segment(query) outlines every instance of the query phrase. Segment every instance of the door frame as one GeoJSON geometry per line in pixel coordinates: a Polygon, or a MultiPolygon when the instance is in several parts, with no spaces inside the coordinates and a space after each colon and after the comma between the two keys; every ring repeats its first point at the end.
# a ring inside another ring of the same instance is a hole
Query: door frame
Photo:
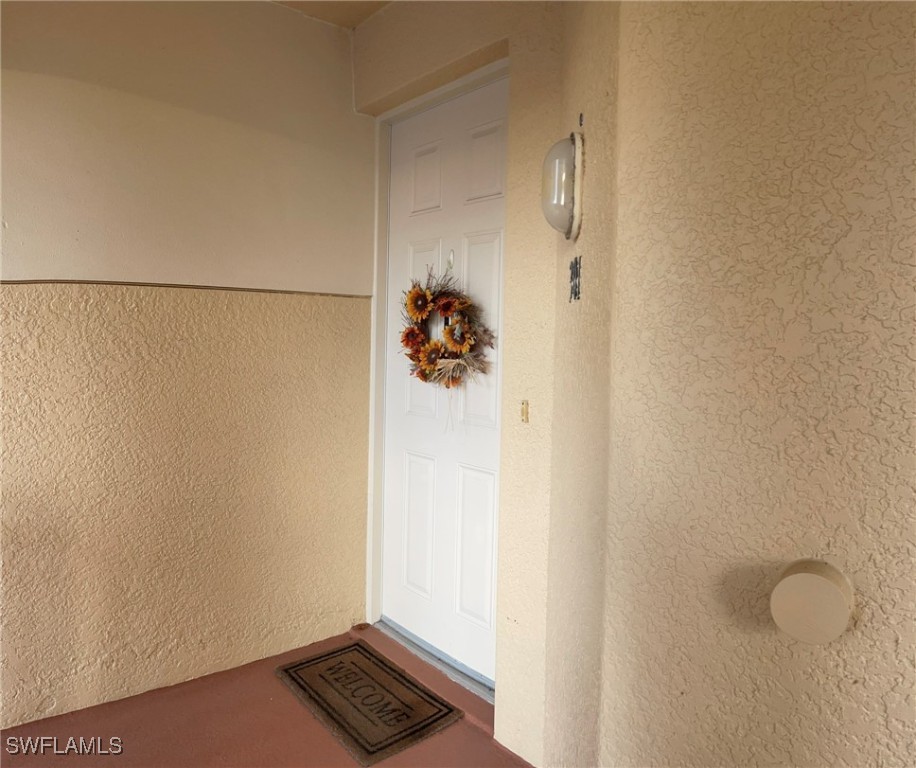
{"type": "MultiPolygon", "coordinates": [[[[505,57],[467,75],[384,113],[376,118],[375,228],[373,293],[371,307],[369,444],[368,471],[366,576],[366,622],[375,624],[382,616],[382,546],[384,490],[385,385],[388,270],[390,155],[392,125],[455,98],[509,76],[509,60],[505,57]]],[[[496,566],[499,573],[498,551],[497,547],[496,566]]]]}

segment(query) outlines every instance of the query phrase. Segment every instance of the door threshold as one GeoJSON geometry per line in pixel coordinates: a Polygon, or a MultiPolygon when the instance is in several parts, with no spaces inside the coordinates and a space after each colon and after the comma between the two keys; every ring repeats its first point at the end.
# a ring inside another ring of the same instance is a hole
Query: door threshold
{"type": "Polygon", "coordinates": [[[424,661],[490,704],[495,704],[495,689],[494,682],[470,669],[456,660],[443,653],[391,620],[383,616],[373,626],[402,645],[424,661]]]}

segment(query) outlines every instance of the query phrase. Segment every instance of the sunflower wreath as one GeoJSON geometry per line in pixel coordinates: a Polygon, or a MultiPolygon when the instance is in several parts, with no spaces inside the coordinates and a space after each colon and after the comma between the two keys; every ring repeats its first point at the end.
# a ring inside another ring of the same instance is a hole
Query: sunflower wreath
{"type": "Polygon", "coordinates": [[[488,372],[490,367],[485,350],[494,347],[495,334],[482,323],[482,311],[466,294],[458,289],[456,277],[450,273],[436,277],[430,270],[424,284],[414,279],[404,295],[404,316],[405,327],[401,335],[401,343],[411,364],[410,373],[422,381],[443,385],[449,389],[459,386],[463,381],[488,372]],[[437,312],[445,322],[441,340],[430,338],[430,321],[437,312]]]}

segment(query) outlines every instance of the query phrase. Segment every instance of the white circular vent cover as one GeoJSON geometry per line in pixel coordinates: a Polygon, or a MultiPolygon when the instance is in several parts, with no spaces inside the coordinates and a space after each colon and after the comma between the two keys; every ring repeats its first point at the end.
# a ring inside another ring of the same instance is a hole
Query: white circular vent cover
{"type": "Polygon", "coordinates": [[[771,613],[778,627],[793,638],[809,644],[824,644],[836,639],[843,633],[848,625],[854,602],[854,592],[851,584],[843,573],[827,562],[809,559],[803,559],[792,563],[784,569],[770,599],[771,613]]]}

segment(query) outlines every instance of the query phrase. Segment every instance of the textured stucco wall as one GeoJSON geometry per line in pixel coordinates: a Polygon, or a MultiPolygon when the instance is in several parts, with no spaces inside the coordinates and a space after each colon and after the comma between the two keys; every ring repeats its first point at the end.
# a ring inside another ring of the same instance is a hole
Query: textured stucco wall
{"type": "Polygon", "coordinates": [[[495,735],[499,741],[535,764],[543,761],[546,747],[547,659],[545,645],[547,634],[548,547],[550,531],[551,442],[553,399],[557,240],[540,213],[541,168],[545,150],[565,131],[560,119],[561,46],[562,12],[558,6],[540,3],[453,3],[402,3],[388,6],[358,27],[355,34],[354,71],[357,108],[371,109],[377,102],[392,106],[391,94],[416,95],[416,87],[442,85],[436,80],[444,71],[456,76],[478,61],[474,53],[506,41],[510,64],[507,183],[507,224],[504,263],[503,385],[499,550],[495,735]],[[521,424],[518,414],[521,400],[530,400],[530,424],[521,424]]]}
{"type": "Polygon", "coordinates": [[[914,739],[914,418],[913,309],[914,197],[914,4],[709,3],[660,5],[632,3],[621,10],[619,92],[619,229],[613,311],[613,385],[601,761],[605,766],[911,766],[916,750],[914,739]],[[768,595],[781,564],[801,556],[832,557],[853,578],[859,601],[856,628],[826,647],[808,647],[779,634],[768,616],[768,595]]]}
{"type": "Polygon", "coordinates": [[[141,692],[261,658],[344,630],[363,617],[370,303],[368,299],[123,286],[21,285],[0,287],[3,388],[2,411],[2,720],[6,726],[141,692]]]}
{"type": "MultiPolygon", "coordinates": [[[[2,366],[2,725],[10,725],[197,677],[337,633],[363,618],[370,319],[370,299],[121,286],[3,285],[2,366]]],[[[3,279],[82,279],[222,285],[365,295],[371,290],[374,147],[372,120],[353,111],[349,33],[271,3],[3,3],[3,279]]]]}
{"type": "Polygon", "coordinates": [[[353,110],[350,33],[269,2],[2,2],[2,58],[4,279],[71,279],[209,285],[364,295],[372,293],[374,147],[373,120],[353,110]]]}
{"type": "Polygon", "coordinates": [[[554,140],[574,130],[584,135],[583,218],[580,238],[573,244],[558,235],[555,342],[550,525],[548,571],[547,695],[544,766],[596,766],[599,758],[600,671],[602,650],[605,533],[608,485],[610,300],[615,234],[615,114],[618,4],[612,3],[564,3],[563,90],[563,125],[554,140]],[[582,259],[581,300],[569,302],[569,262],[578,254],[582,259]],[[577,124],[581,112],[585,125],[577,124]]]}

